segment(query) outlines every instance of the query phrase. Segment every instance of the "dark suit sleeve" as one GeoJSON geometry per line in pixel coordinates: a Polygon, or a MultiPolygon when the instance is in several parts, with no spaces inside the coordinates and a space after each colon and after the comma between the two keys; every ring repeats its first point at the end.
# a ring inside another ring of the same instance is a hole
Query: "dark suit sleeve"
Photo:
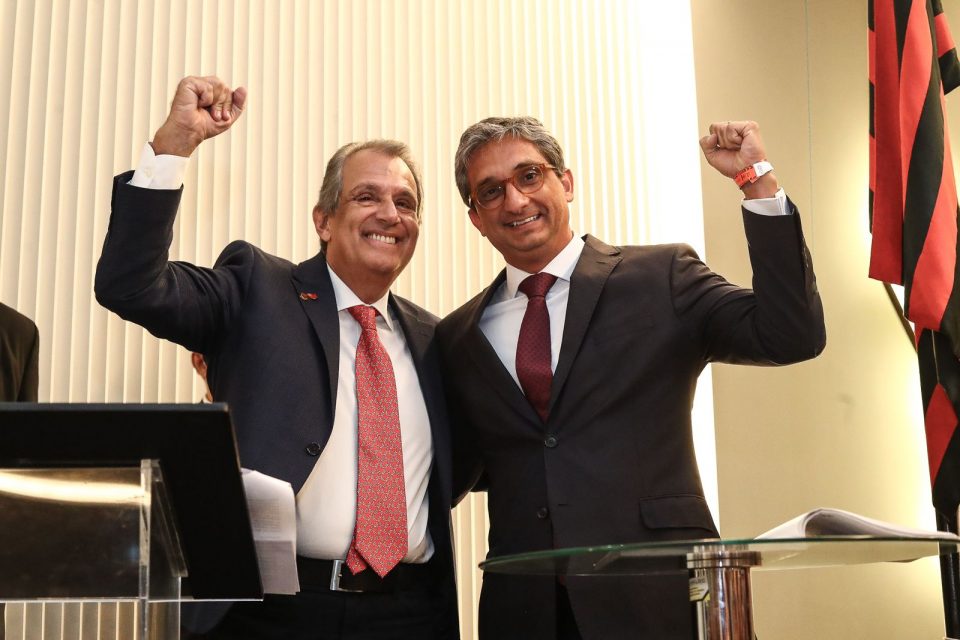
{"type": "Polygon", "coordinates": [[[173,237],[173,227],[182,190],[157,190],[138,188],[128,184],[132,172],[115,177],[112,198],[112,211],[104,246],[95,277],[95,294],[99,303],[125,319],[143,326],[156,336],[174,341],[194,351],[206,352],[236,311],[253,267],[252,246],[245,243],[233,243],[224,250],[213,269],[167,260],[173,237]]]}
{"type": "Polygon", "coordinates": [[[15,402],[36,402],[38,398],[38,382],[39,332],[37,326],[31,319],[12,308],[0,303],[0,401],[15,402]]]}
{"type": "Polygon", "coordinates": [[[22,382],[18,401],[25,402],[38,402],[39,372],[39,331],[35,324],[31,323],[32,327],[32,332],[30,336],[30,344],[24,368],[22,382]]]}
{"type": "Polygon", "coordinates": [[[456,506],[471,490],[486,490],[486,481],[479,447],[475,440],[475,430],[471,428],[469,419],[458,395],[453,378],[460,367],[458,350],[455,344],[459,321],[452,317],[447,317],[437,327],[436,333],[440,350],[441,366],[444,373],[443,385],[450,425],[453,471],[452,506],[456,506]]]}
{"type": "Polygon", "coordinates": [[[682,247],[674,256],[671,286],[676,314],[681,317],[691,319],[701,332],[706,360],[742,364],[786,364],[813,358],[823,350],[825,343],[824,317],[810,255],[804,241],[799,216],[794,209],[794,215],[765,216],[743,211],[753,273],[753,289],[744,289],[733,285],[708,269],[690,247],[682,247]]]}
{"type": "Polygon", "coordinates": [[[469,427],[460,409],[453,406],[456,400],[449,392],[447,395],[451,418],[453,459],[453,501],[452,506],[456,506],[470,491],[486,491],[488,485],[480,455],[480,449],[474,439],[475,430],[469,427]]]}

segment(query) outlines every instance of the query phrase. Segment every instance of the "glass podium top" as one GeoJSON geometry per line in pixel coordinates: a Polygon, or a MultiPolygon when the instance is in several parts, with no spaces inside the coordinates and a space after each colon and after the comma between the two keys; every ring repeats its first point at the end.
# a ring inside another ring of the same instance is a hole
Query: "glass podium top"
{"type": "Polygon", "coordinates": [[[750,567],[754,570],[777,570],[884,562],[909,562],[920,558],[956,552],[960,546],[957,538],[946,534],[942,537],[823,536],[819,537],[767,539],[714,539],[656,542],[559,549],[493,557],[479,564],[481,570],[498,573],[532,575],[646,575],[698,568],[750,567]]]}

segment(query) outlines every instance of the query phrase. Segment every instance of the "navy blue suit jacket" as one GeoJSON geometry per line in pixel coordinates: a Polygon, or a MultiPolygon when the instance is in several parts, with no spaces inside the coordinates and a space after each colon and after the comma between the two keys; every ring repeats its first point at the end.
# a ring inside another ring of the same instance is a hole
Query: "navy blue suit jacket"
{"type": "MultiPolygon", "coordinates": [[[[339,324],[333,289],[323,253],[296,265],[239,240],[227,246],[211,269],[167,259],[182,190],[146,190],[128,185],[132,172],[115,177],[110,223],[95,278],[96,298],[102,305],[158,336],[204,354],[208,364],[208,380],[214,399],[228,403],[236,430],[241,465],[290,482],[295,493],[302,487],[329,438],[333,423],[338,381],[339,324]]],[[[450,572],[444,577],[455,613],[455,592],[449,520],[452,489],[449,426],[439,373],[439,359],[433,336],[437,317],[393,294],[388,302],[397,316],[411,352],[430,419],[434,456],[429,487],[429,527],[438,559],[450,572]]],[[[198,631],[211,625],[225,610],[210,606],[197,624],[184,623],[198,631]]]]}

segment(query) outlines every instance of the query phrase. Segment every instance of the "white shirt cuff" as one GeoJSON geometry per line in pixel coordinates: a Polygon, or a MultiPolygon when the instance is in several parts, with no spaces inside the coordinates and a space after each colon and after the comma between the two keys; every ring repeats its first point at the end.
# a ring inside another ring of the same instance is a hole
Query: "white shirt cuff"
{"type": "Polygon", "coordinates": [[[788,215],[792,213],[788,208],[787,199],[783,188],[779,188],[774,197],[757,199],[743,200],[742,205],[746,210],[756,214],[769,216],[788,215]]]}
{"type": "Polygon", "coordinates": [[[128,183],[132,186],[151,189],[178,189],[183,185],[184,179],[189,162],[189,158],[175,155],[156,155],[150,143],[145,143],[136,169],[132,178],[128,183]]]}

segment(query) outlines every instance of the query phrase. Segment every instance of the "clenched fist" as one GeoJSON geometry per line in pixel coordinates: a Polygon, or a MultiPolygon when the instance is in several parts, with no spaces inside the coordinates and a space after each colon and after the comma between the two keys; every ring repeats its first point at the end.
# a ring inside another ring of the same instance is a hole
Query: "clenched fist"
{"type": "MultiPolygon", "coordinates": [[[[724,176],[732,178],[740,171],[760,161],[767,160],[765,147],[757,123],[750,121],[731,121],[710,124],[709,135],[702,137],[699,142],[707,162],[724,176]]],[[[744,185],[743,192],[747,198],[755,198],[772,197],[779,188],[775,177],[772,173],[768,173],[756,182],[744,185]]]]}
{"type": "Polygon", "coordinates": [[[228,130],[242,113],[247,95],[244,87],[233,90],[216,76],[198,77],[189,76],[179,82],[167,119],[157,131],[152,143],[156,155],[167,154],[188,157],[205,140],[228,130]]]}

